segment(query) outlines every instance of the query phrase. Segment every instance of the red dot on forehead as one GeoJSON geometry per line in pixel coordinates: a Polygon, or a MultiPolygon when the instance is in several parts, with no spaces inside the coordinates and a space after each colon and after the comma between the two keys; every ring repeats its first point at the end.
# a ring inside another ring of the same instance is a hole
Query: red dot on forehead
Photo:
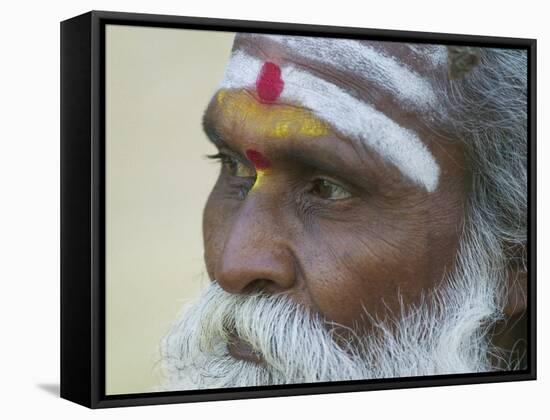
{"type": "Polygon", "coordinates": [[[271,163],[267,157],[266,157],[261,153],[255,150],[251,149],[247,149],[245,153],[247,157],[253,164],[257,170],[261,170],[270,168],[271,167],[271,163]]]}
{"type": "Polygon", "coordinates": [[[261,100],[268,102],[274,102],[280,95],[284,86],[284,82],[281,77],[281,70],[278,65],[267,60],[263,65],[257,78],[256,83],[256,90],[261,100]]]}

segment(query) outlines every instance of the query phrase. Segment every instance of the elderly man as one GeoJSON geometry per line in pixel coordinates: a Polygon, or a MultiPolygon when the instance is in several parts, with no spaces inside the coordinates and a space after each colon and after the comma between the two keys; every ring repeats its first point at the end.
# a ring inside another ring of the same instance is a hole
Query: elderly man
{"type": "Polygon", "coordinates": [[[510,370],[524,367],[526,267],[527,150],[526,55],[524,51],[258,34],[237,34],[223,80],[205,112],[202,127],[219,152],[212,157],[221,161],[221,172],[205,207],[203,225],[206,269],[212,282],[196,302],[185,308],[161,345],[167,390],[178,390],[318,382],[510,370]]]}

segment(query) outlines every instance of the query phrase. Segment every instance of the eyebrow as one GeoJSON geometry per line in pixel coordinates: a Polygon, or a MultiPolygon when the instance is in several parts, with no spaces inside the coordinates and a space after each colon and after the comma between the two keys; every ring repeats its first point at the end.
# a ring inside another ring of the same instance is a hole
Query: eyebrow
{"type": "MultiPolygon", "coordinates": [[[[202,128],[208,140],[214,144],[218,148],[225,148],[233,151],[237,153],[231,145],[218,131],[215,126],[209,118],[207,118],[207,109],[203,114],[201,122],[202,128]]],[[[294,150],[287,155],[294,160],[300,161],[312,167],[316,167],[320,169],[332,170],[335,173],[338,167],[334,165],[330,165],[331,161],[328,161],[324,163],[320,160],[301,150],[294,150]]]]}
{"type": "MultiPolygon", "coordinates": [[[[325,148],[307,149],[307,151],[298,143],[293,143],[290,149],[279,154],[287,160],[295,162],[308,167],[313,168],[336,177],[344,177],[351,183],[357,185],[361,185],[365,182],[357,182],[358,174],[361,179],[369,180],[380,177],[383,179],[388,179],[388,173],[379,166],[373,167],[369,164],[365,164],[370,160],[369,156],[364,154],[365,149],[361,147],[362,145],[349,139],[336,136],[340,140],[345,142],[352,149],[357,160],[351,164],[334,156],[335,155],[325,148]],[[361,162],[364,165],[358,165],[357,162],[361,162]],[[369,174],[364,176],[361,174],[369,174]]],[[[202,128],[208,140],[219,149],[225,149],[238,156],[242,157],[243,160],[249,160],[232,146],[230,141],[220,134],[212,120],[208,118],[207,109],[203,114],[201,122],[202,128]]],[[[370,181],[368,185],[373,185],[370,181]]]]}
{"type": "MultiPolygon", "coordinates": [[[[345,137],[358,139],[398,168],[404,176],[426,189],[427,192],[432,192],[438,187],[440,168],[430,151],[415,132],[402,126],[370,104],[359,99],[347,92],[339,86],[289,64],[282,67],[282,78],[284,85],[280,100],[291,103],[297,102],[311,111],[334,128],[345,137]]],[[[253,86],[263,63],[257,58],[251,56],[240,50],[235,50],[226,68],[220,88],[235,89],[253,86]]]]}

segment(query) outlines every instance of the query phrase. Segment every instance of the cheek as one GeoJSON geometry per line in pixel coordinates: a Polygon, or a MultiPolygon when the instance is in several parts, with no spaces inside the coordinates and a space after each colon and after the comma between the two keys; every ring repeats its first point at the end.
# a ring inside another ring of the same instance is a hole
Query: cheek
{"type": "Polygon", "coordinates": [[[394,312],[399,310],[399,292],[403,297],[405,303],[417,301],[422,289],[433,286],[433,281],[428,274],[429,263],[426,233],[402,222],[398,225],[386,225],[382,222],[368,225],[366,220],[364,225],[354,224],[353,228],[338,226],[326,227],[320,230],[312,237],[305,239],[299,248],[307,249],[306,242],[318,244],[314,251],[302,258],[304,274],[312,300],[320,313],[328,319],[347,326],[353,326],[354,322],[360,322],[366,310],[372,316],[383,317],[388,309],[394,312]]]}

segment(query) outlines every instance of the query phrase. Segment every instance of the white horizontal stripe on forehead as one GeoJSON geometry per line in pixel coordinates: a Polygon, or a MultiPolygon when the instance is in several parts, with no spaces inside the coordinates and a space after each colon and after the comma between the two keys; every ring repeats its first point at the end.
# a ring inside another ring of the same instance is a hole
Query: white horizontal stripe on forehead
{"type": "MultiPolygon", "coordinates": [[[[264,38],[282,45],[285,50],[289,50],[296,55],[327,64],[337,69],[349,71],[372,80],[382,88],[388,91],[404,104],[422,110],[442,110],[437,106],[437,98],[430,82],[409,67],[384,53],[379,49],[356,40],[338,39],[315,37],[280,35],[245,34],[254,38],[264,38]]],[[[438,56],[442,51],[436,49],[431,52],[436,55],[432,59],[442,59],[438,56]]]]}
{"type": "Polygon", "coordinates": [[[420,57],[424,57],[428,59],[428,63],[433,69],[447,64],[448,55],[446,46],[442,45],[426,44],[413,44],[407,43],[406,46],[410,51],[420,57]]]}
{"type": "MultiPolygon", "coordinates": [[[[414,132],[401,126],[387,116],[370,105],[355,98],[338,86],[299,69],[292,65],[285,65],[280,68],[284,87],[280,97],[281,102],[296,102],[309,109],[320,118],[331,125],[345,136],[358,139],[366,144],[388,161],[394,164],[407,178],[431,192],[437,188],[439,178],[440,168],[430,151],[414,132]]],[[[255,89],[256,80],[264,62],[237,49],[232,55],[228,64],[220,87],[230,89],[247,87],[255,89]]]]}

